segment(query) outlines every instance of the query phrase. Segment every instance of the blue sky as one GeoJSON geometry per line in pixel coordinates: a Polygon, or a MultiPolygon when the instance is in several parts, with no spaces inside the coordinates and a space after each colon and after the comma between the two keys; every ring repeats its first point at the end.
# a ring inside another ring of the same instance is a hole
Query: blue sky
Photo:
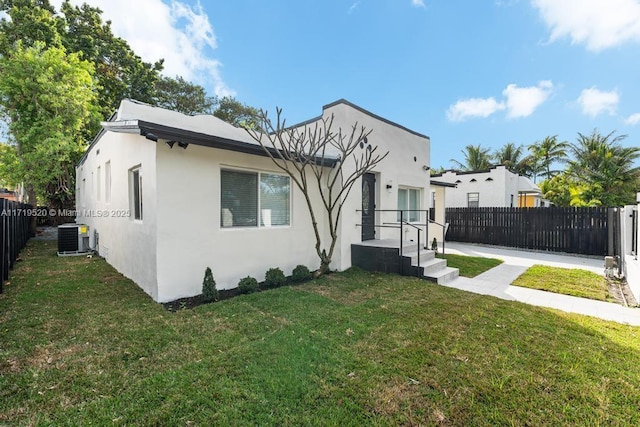
{"type": "Polygon", "coordinates": [[[495,149],[509,142],[527,145],[552,135],[574,143],[578,132],[589,133],[596,128],[603,133],[628,134],[625,145],[640,146],[640,0],[329,0],[269,1],[247,0],[135,0],[87,1],[102,8],[118,36],[125,38],[146,61],[165,58],[166,74],[179,74],[206,87],[211,94],[230,94],[250,105],[271,111],[281,106],[289,124],[320,115],[322,106],[341,98],[431,137],[431,166],[451,167],[450,158],[462,159],[461,149],[472,143],[495,149]]]}

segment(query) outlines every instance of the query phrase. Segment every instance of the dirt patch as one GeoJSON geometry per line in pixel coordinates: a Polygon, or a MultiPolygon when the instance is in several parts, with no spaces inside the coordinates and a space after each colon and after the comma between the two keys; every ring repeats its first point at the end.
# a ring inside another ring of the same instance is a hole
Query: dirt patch
{"type": "Polygon", "coordinates": [[[634,296],[626,280],[627,279],[607,278],[608,288],[609,295],[619,304],[630,307],[634,307],[638,306],[638,302],[636,301],[634,296]]]}

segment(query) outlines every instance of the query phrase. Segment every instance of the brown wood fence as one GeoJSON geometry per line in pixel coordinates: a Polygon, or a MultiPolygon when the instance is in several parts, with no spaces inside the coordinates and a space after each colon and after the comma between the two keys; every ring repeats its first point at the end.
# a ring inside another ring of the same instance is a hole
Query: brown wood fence
{"type": "Polygon", "coordinates": [[[0,293],[2,293],[4,281],[8,279],[10,270],[13,266],[21,249],[25,246],[27,241],[30,237],[30,224],[32,212],[32,206],[3,199],[0,199],[0,293]]]}
{"type": "Polygon", "coordinates": [[[608,255],[608,231],[611,224],[609,209],[605,207],[587,208],[566,208],[551,207],[547,208],[446,208],[446,222],[450,224],[446,237],[451,241],[486,244],[518,248],[601,256],[608,255]]]}

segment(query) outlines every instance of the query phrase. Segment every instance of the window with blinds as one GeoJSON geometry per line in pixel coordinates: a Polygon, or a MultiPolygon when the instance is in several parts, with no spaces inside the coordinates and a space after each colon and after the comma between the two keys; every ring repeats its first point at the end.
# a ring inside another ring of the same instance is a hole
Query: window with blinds
{"type": "Polygon", "coordinates": [[[290,178],[286,176],[266,173],[259,173],[229,170],[221,170],[221,227],[265,227],[290,225],[290,178]]]}

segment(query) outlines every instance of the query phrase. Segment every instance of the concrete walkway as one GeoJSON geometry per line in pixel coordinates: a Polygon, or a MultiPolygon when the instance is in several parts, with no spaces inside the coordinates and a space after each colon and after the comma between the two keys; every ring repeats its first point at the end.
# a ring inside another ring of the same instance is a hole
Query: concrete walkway
{"type": "Polygon", "coordinates": [[[518,301],[533,305],[552,308],[564,311],[597,317],[603,319],[636,326],[640,326],[640,308],[630,308],[617,304],[564,295],[538,290],[514,286],[510,284],[531,266],[537,264],[566,268],[578,268],[587,270],[604,275],[604,260],[584,257],[525,251],[452,242],[447,242],[445,250],[449,254],[456,254],[503,259],[504,263],[473,278],[461,277],[445,285],[451,287],[475,293],[494,296],[502,299],[518,301]]]}

